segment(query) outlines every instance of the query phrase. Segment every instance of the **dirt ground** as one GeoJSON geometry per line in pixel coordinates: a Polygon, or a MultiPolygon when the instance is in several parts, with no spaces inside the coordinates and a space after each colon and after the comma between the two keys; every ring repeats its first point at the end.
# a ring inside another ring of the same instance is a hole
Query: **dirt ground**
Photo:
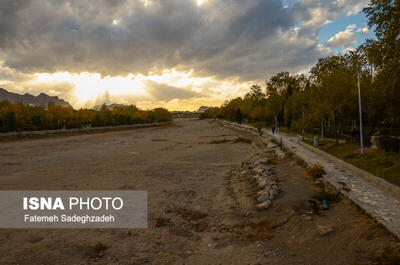
{"type": "Polygon", "coordinates": [[[176,120],[173,125],[163,128],[143,129],[6,142],[0,142],[0,186],[2,190],[40,190],[44,189],[99,190],[119,189],[147,190],[149,194],[149,229],[74,229],[52,229],[0,230],[0,264],[228,264],[291,264],[295,265],[326,264],[354,265],[359,264],[384,264],[377,259],[385,247],[399,244],[390,234],[361,212],[346,199],[331,205],[329,209],[311,217],[305,215],[305,204],[312,196],[316,189],[303,168],[289,159],[277,161],[270,157],[271,164],[282,191],[267,210],[257,211],[255,207],[257,187],[250,174],[241,174],[247,167],[246,162],[257,153],[269,156],[258,137],[242,134],[219,126],[216,122],[193,120],[176,120]],[[317,230],[318,224],[330,227],[333,231],[322,237],[317,230]],[[235,141],[240,136],[253,142],[235,141]]]}

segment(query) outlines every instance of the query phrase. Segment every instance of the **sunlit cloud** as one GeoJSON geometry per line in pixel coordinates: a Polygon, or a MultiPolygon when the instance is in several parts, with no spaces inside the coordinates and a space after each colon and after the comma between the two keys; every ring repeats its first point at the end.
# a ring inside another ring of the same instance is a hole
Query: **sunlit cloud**
{"type": "Polygon", "coordinates": [[[328,40],[327,46],[330,47],[334,48],[345,47],[345,48],[350,46],[356,44],[354,30],[356,26],[352,24],[353,25],[348,25],[345,30],[340,32],[336,34],[328,40]]]}
{"type": "Polygon", "coordinates": [[[75,108],[89,107],[106,102],[111,103],[136,104],[144,109],[162,106],[172,109],[194,109],[202,105],[218,105],[227,99],[244,94],[253,82],[263,86],[264,80],[281,71],[288,71],[292,73],[304,72],[319,58],[330,55],[336,46],[341,45],[345,48],[354,43],[354,33],[361,34],[367,32],[366,28],[359,33],[356,28],[350,28],[325,43],[319,43],[318,34],[321,28],[342,16],[359,12],[368,0],[338,0],[334,1],[314,0],[283,1],[279,0],[169,0],[121,0],[105,1],[73,0],[67,1],[38,0],[34,1],[0,1],[0,86],[14,92],[37,94],[41,92],[59,96],[70,102],[75,108]]]}
{"type": "MultiPolygon", "coordinates": [[[[195,77],[193,71],[187,72],[180,72],[174,69],[170,69],[146,76],[142,74],[135,75],[131,74],[124,76],[107,76],[103,77],[97,73],[71,73],[67,72],[45,73],[39,73],[35,74],[33,79],[23,84],[26,86],[33,86],[37,87],[43,84],[53,85],[69,83],[73,88],[65,98],[76,108],[87,107],[92,107],[97,104],[108,103],[135,104],[143,108],[153,108],[161,105],[171,110],[184,109],[196,110],[199,106],[206,104],[218,105],[228,98],[232,98],[244,94],[249,86],[248,82],[239,82],[239,80],[234,78],[223,80],[217,80],[212,77],[195,77]]],[[[52,94],[56,94],[56,90],[51,89],[47,90],[52,94]]]]}

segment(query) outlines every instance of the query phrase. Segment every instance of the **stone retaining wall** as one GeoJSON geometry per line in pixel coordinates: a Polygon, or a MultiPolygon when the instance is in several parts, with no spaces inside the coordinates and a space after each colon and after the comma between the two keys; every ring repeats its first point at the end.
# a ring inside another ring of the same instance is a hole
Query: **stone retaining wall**
{"type": "MultiPolygon", "coordinates": [[[[278,132],[273,135],[270,131],[263,130],[265,134],[279,142],[283,138],[283,146],[291,152],[309,164],[316,163],[320,163],[325,167],[327,174],[323,177],[347,198],[351,200],[395,236],[400,240],[400,206],[399,187],[385,181],[369,173],[355,167],[318,149],[300,142],[298,138],[294,136],[285,135],[278,132]]],[[[249,129],[249,126],[236,124],[228,122],[223,122],[230,127],[244,131],[251,131],[256,132],[256,129],[249,129]]]]}

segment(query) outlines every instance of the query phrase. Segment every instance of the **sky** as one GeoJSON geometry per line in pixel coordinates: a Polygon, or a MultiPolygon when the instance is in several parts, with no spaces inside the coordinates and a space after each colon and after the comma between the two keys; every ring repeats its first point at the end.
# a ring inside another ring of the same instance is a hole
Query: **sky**
{"type": "Polygon", "coordinates": [[[68,100],[75,108],[91,107],[104,103],[136,104],[139,108],[146,109],[164,107],[170,110],[195,110],[202,106],[218,106],[228,99],[243,95],[253,83],[264,86],[266,79],[282,71],[288,71],[293,74],[306,73],[319,58],[354,49],[366,39],[375,36],[366,24],[367,19],[361,10],[369,4],[369,0],[69,0],[2,0],[0,4],[0,87],[13,92],[37,95],[42,92],[68,100]]]}

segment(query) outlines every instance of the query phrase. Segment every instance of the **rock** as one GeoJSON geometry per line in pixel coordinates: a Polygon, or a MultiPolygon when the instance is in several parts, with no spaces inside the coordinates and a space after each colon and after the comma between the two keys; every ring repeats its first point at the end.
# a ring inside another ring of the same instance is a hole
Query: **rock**
{"type": "Polygon", "coordinates": [[[253,174],[253,178],[258,181],[258,180],[262,178],[262,176],[258,174],[254,175],[253,174]]]}
{"type": "Polygon", "coordinates": [[[275,154],[276,152],[276,157],[280,160],[281,160],[285,159],[286,155],[285,153],[280,150],[276,150],[275,154]]]}
{"type": "Polygon", "coordinates": [[[267,171],[267,168],[264,166],[256,166],[254,169],[255,172],[259,174],[264,174],[265,171],[267,171]]]}
{"type": "Polygon", "coordinates": [[[269,164],[268,163],[268,159],[267,158],[263,158],[259,160],[259,162],[265,165],[269,164]]]}
{"type": "Polygon", "coordinates": [[[276,194],[279,193],[280,189],[277,185],[272,185],[271,187],[272,189],[276,194]]]}
{"type": "Polygon", "coordinates": [[[263,188],[264,187],[268,184],[267,181],[267,179],[263,178],[259,180],[258,179],[258,183],[259,187],[263,188]]]}
{"type": "Polygon", "coordinates": [[[259,170],[255,170],[256,173],[261,175],[265,172],[261,169],[257,169],[259,170]]]}
{"type": "Polygon", "coordinates": [[[262,163],[260,162],[258,162],[255,166],[254,170],[264,170],[264,171],[268,169],[268,167],[262,163]]]}
{"type": "Polygon", "coordinates": [[[272,186],[273,185],[277,185],[277,182],[273,180],[269,179],[268,180],[268,184],[272,186]]]}
{"type": "Polygon", "coordinates": [[[259,196],[263,194],[267,192],[264,190],[259,190],[257,193],[258,197],[259,196]]]}
{"type": "Polygon", "coordinates": [[[329,233],[333,232],[333,228],[331,226],[325,225],[317,225],[317,231],[320,236],[324,236],[329,234],[329,233]]]}
{"type": "Polygon", "coordinates": [[[272,201],[268,200],[266,201],[265,201],[261,203],[259,203],[256,207],[257,209],[262,210],[269,208],[271,204],[271,202],[272,201]]]}
{"type": "Polygon", "coordinates": [[[277,194],[274,190],[270,189],[272,190],[269,190],[268,194],[271,200],[273,200],[277,194]]]}
{"type": "Polygon", "coordinates": [[[270,197],[268,193],[264,193],[260,195],[259,196],[257,199],[257,200],[259,203],[269,200],[269,196],[270,197]]]}

